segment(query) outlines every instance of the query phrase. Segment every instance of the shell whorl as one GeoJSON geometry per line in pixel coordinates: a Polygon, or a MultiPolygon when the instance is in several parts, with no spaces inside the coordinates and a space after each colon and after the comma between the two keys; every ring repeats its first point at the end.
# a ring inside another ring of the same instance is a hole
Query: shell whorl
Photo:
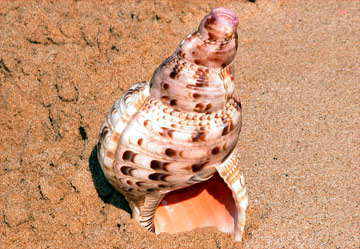
{"type": "Polygon", "coordinates": [[[232,11],[222,7],[219,7],[214,9],[203,19],[198,28],[199,32],[203,38],[212,41],[225,41],[229,40],[236,30],[237,26],[239,22],[237,15],[232,11]]]}
{"type": "Polygon", "coordinates": [[[238,22],[236,14],[228,10],[224,11],[223,8],[216,8],[208,15],[203,19],[197,31],[187,36],[180,44],[175,53],[164,61],[157,69],[154,74],[150,83],[150,91],[151,97],[159,99],[166,105],[176,110],[189,112],[208,113],[222,108],[232,95],[234,88],[232,62],[235,56],[237,48],[237,35],[236,30],[238,22]]]}

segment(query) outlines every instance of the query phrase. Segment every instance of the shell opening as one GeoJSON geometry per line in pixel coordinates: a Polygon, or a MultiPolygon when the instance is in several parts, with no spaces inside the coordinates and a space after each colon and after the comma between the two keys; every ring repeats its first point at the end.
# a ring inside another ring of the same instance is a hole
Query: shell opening
{"type": "Polygon", "coordinates": [[[156,210],[154,220],[156,235],[162,232],[175,233],[189,231],[195,228],[199,228],[209,226],[215,226],[219,231],[233,233],[235,221],[237,218],[238,213],[230,190],[225,183],[216,172],[213,177],[208,180],[185,188],[170,192],[162,201],[156,210]]]}

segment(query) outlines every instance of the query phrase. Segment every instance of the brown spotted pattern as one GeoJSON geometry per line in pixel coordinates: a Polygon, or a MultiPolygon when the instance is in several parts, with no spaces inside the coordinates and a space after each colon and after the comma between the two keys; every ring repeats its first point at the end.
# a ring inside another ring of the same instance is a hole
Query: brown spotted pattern
{"type": "Polygon", "coordinates": [[[111,184],[126,197],[130,204],[134,218],[147,228],[153,231],[152,219],[156,207],[167,192],[203,181],[209,178],[226,163],[236,147],[241,127],[241,106],[234,88],[232,64],[237,48],[236,15],[232,12],[217,8],[204,18],[197,31],[186,37],[174,54],[165,60],[156,70],[150,82],[143,82],[131,87],[124,96],[116,101],[101,128],[98,146],[98,158],[105,175],[111,184]]]}
{"type": "Polygon", "coordinates": [[[238,20],[236,16],[232,21],[230,15],[223,13],[211,13],[203,19],[197,31],[187,36],[181,43],[173,55],[169,57],[158,67],[153,76],[150,83],[151,88],[150,91],[151,97],[159,99],[166,105],[176,110],[180,111],[204,113],[209,113],[222,108],[232,95],[234,90],[234,80],[232,70],[232,62],[235,56],[237,48],[237,36],[236,29],[238,20]]]}

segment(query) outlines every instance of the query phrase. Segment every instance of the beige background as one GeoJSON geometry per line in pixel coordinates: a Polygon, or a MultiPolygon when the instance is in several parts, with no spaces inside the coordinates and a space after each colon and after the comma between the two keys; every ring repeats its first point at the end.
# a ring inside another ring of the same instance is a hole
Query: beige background
{"type": "Polygon", "coordinates": [[[1,198],[0,243],[3,248],[13,247],[42,248],[50,247],[165,248],[175,247],[232,248],[247,247],[359,248],[359,77],[358,51],[359,47],[359,1],[266,1],[259,0],[254,3],[243,1],[135,1],[0,1],[0,90],[0,126],[1,198]],[[133,83],[150,79],[155,68],[172,53],[185,35],[196,28],[202,18],[215,6],[224,6],[238,13],[240,20],[239,29],[239,49],[236,59],[235,75],[243,106],[243,128],[240,138],[243,169],[246,177],[250,200],[244,244],[234,243],[232,235],[218,232],[211,227],[175,235],[164,234],[157,236],[138,226],[122,208],[128,209],[122,198],[110,187],[99,170],[94,149],[102,120],[114,101],[133,83]]]}

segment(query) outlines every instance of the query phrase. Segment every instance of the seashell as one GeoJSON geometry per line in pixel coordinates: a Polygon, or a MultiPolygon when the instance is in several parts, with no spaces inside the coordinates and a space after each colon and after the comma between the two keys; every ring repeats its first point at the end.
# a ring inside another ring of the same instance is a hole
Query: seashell
{"type": "Polygon", "coordinates": [[[197,30],[186,37],[179,45],[175,53],[164,61],[156,70],[150,82],[142,82],[134,85],[120,98],[116,101],[102,125],[97,149],[99,162],[107,179],[129,202],[133,217],[150,231],[174,233],[204,226],[215,226],[220,230],[226,232],[234,232],[236,240],[241,240],[245,223],[245,213],[248,203],[243,174],[240,170],[239,153],[236,147],[241,127],[241,105],[235,90],[233,74],[233,62],[237,48],[237,34],[238,16],[232,11],[220,7],[212,10],[201,22],[197,30]]]}

